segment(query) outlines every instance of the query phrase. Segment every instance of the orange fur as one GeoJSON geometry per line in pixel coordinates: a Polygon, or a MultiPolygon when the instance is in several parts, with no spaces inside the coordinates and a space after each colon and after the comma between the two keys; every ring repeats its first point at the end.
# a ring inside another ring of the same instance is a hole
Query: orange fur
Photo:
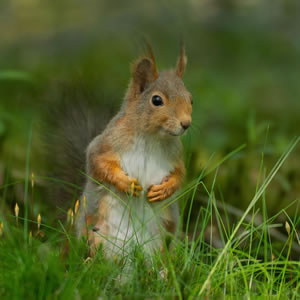
{"type": "Polygon", "coordinates": [[[149,202],[161,201],[166,199],[170,197],[175,191],[179,189],[182,183],[184,176],[185,172],[183,163],[180,163],[171,174],[162,181],[161,184],[151,186],[147,194],[147,195],[149,202]]]}
{"type": "Polygon", "coordinates": [[[98,155],[95,159],[93,166],[93,172],[92,176],[99,181],[105,183],[111,184],[117,188],[120,192],[131,193],[131,188],[133,182],[134,184],[134,189],[133,194],[135,194],[142,189],[138,182],[135,178],[129,178],[121,168],[120,165],[120,161],[118,155],[111,152],[107,152],[98,155]]]}

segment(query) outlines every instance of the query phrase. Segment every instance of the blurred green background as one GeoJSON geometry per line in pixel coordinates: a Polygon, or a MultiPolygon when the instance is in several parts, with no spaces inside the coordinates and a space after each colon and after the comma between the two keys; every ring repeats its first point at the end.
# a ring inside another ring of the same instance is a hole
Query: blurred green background
{"type": "MultiPolygon", "coordinates": [[[[299,134],[300,122],[300,87],[299,83],[300,59],[300,2],[296,0],[236,0],[142,1],[132,0],[128,1],[30,0],[0,1],[0,185],[12,182],[20,182],[0,192],[8,207],[23,199],[26,158],[26,151],[30,129],[33,125],[33,138],[31,151],[30,170],[38,176],[47,173],[38,130],[43,112],[50,105],[55,105],[53,87],[59,81],[68,82],[75,87],[78,82],[94,95],[100,105],[111,105],[116,112],[120,104],[129,80],[129,65],[141,52],[141,41],[145,35],[153,46],[159,68],[174,67],[179,49],[179,41],[183,36],[189,63],[183,80],[193,96],[193,127],[184,138],[188,171],[187,182],[196,177],[208,163],[212,165],[241,144],[247,143],[247,147],[222,165],[218,172],[215,192],[217,198],[242,210],[246,208],[255,193],[261,159],[264,151],[264,164],[267,174],[293,137],[299,134]],[[111,94],[110,104],[102,97],[111,94]]],[[[269,215],[274,214],[294,201],[299,202],[300,182],[300,150],[298,146],[268,188],[266,198],[269,215]]],[[[41,206],[46,192],[43,182],[37,179],[40,197],[36,200],[41,206]]],[[[299,211],[299,206],[294,205],[287,210],[292,215],[299,211]]],[[[210,187],[212,178],[208,177],[205,182],[210,187]]],[[[200,190],[197,200],[202,201],[200,190]]]]}

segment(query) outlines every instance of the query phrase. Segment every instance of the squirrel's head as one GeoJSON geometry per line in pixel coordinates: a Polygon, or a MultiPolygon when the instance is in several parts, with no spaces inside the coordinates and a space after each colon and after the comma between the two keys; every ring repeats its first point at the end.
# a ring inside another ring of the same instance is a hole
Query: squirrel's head
{"type": "Polygon", "coordinates": [[[180,136],[187,130],[191,123],[192,103],[191,95],[185,87],[182,80],[187,60],[184,51],[184,47],[182,45],[175,69],[158,72],[151,47],[149,45],[149,55],[139,59],[132,65],[132,76],[127,95],[127,112],[135,117],[138,123],[140,129],[147,133],[153,134],[157,134],[165,136],[180,136]]]}

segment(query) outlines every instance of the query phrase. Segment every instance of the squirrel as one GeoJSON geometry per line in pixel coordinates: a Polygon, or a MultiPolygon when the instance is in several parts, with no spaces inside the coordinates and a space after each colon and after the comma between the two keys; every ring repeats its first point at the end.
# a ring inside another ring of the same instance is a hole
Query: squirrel
{"type": "Polygon", "coordinates": [[[163,239],[169,234],[177,234],[179,224],[179,212],[178,203],[174,199],[182,184],[185,173],[185,168],[182,156],[182,145],[180,136],[184,134],[191,124],[192,104],[192,98],[190,93],[186,88],[182,80],[187,60],[184,49],[182,44],[175,69],[158,71],[152,48],[148,44],[148,52],[133,63],[131,70],[131,79],[120,110],[108,123],[103,132],[92,139],[86,149],[86,181],[80,201],[79,216],[76,223],[76,229],[78,237],[85,236],[88,240],[91,256],[95,254],[101,244],[107,255],[114,255],[129,250],[131,246],[142,245],[144,249],[154,251],[161,248],[163,239]]]}

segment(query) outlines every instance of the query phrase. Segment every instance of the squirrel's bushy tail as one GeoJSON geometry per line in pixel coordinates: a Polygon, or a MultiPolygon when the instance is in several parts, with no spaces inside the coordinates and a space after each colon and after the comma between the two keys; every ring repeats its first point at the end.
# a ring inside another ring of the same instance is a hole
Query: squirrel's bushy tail
{"type": "Polygon", "coordinates": [[[51,203],[58,207],[64,215],[68,208],[70,208],[79,197],[82,192],[86,179],[84,174],[85,170],[85,154],[87,146],[93,138],[102,132],[112,115],[112,108],[107,106],[107,101],[100,100],[96,102],[87,92],[80,88],[60,86],[54,94],[55,100],[47,109],[45,120],[46,120],[42,133],[43,137],[46,161],[49,177],[49,196],[51,203]]]}

